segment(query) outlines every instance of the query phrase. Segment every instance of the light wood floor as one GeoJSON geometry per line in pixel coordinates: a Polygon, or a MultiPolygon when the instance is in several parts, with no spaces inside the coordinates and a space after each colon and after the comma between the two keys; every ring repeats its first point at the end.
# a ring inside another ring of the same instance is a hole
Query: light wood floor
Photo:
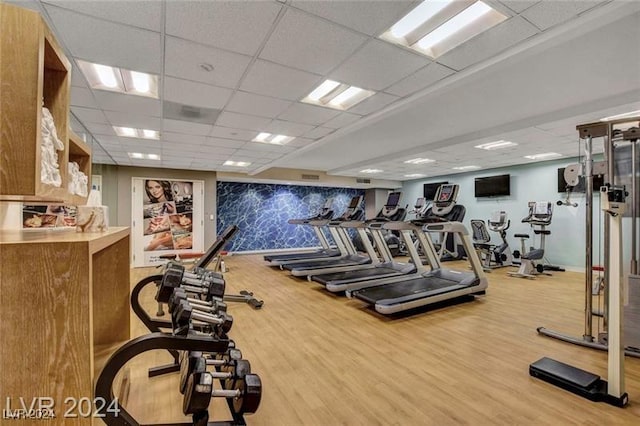
{"type": "MultiPolygon", "coordinates": [[[[640,425],[640,359],[626,357],[626,380],[631,402],[625,410],[591,402],[529,376],[528,365],[545,355],[606,377],[606,353],[576,346],[537,335],[536,327],[543,326],[578,336],[583,332],[583,283],[581,274],[566,272],[531,280],[507,277],[504,269],[490,272],[488,295],[471,302],[394,317],[381,316],[358,301],[331,294],[321,286],[298,279],[265,265],[260,256],[231,256],[225,260],[230,271],[225,274],[229,294],[247,288],[265,301],[264,309],[255,311],[246,304],[230,304],[229,310],[235,319],[230,334],[263,381],[264,393],[258,413],[245,417],[250,425],[532,425],[640,425]]],[[[176,374],[150,379],[146,378],[146,368],[170,361],[166,353],[158,351],[135,358],[129,365],[131,386],[127,408],[141,421],[147,423],[184,421],[176,374]]],[[[229,418],[225,404],[218,400],[212,407],[212,417],[219,419],[229,418]]],[[[158,272],[154,269],[134,269],[132,273],[132,286],[141,278],[158,272]]],[[[144,334],[143,326],[132,313],[132,336],[144,334]]],[[[151,290],[146,296],[150,312],[156,312],[151,290]]]]}

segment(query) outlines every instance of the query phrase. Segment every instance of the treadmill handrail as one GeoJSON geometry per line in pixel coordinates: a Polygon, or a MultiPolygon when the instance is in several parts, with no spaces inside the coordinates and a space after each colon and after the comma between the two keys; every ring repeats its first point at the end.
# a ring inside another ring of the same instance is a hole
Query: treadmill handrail
{"type": "Polygon", "coordinates": [[[428,232],[442,232],[457,233],[463,235],[469,235],[467,228],[460,222],[439,222],[437,223],[428,223],[422,226],[423,231],[428,232]]]}
{"type": "Polygon", "coordinates": [[[345,222],[341,222],[339,226],[346,228],[367,228],[367,224],[365,222],[361,221],[343,221],[345,222]]]}

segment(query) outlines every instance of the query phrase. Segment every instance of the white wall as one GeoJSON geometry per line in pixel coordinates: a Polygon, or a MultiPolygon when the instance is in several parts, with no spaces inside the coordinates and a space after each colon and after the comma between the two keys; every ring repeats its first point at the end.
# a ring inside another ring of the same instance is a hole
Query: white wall
{"type": "MultiPolygon", "coordinates": [[[[521,219],[528,215],[528,201],[552,201],[554,206],[553,221],[548,229],[553,233],[547,238],[545,255],[552,264],[564,266],[573,270],[583,270],[585,262],[585,194],[572,194],[572,201],[580,204],[577,208],[555,205],[556,200],[564,198],[564,193],[557,193],[557,169],[576,162],[578,159],[562,159],[564,160],[546,162],[430,178],[405,182],[403,186],[405,202],[413,203],[417,197],[421,197],[424,183],[447,180],[460,185],[458,202],[466,207],[465,225],[470,229],[469,224],[470,219],[488,219],[493,211],[505,210],[511,222],[507,237],[511,249],[520,249],[520,240],[513,237],[514,233],[525,233],[534,236],[528,224],[521,223],[521,219]],[[511,174],[511,196],[488,198],[474,198],[474,178],[489,176],[501,174],[511,174]]],[[[593,204],[594,218],[594,264],[598,264],[598,220],[600,216],[599,194],[595,196],[593,204]]],[[[498,234],[492,232],[492,243],[499,243],[500,239],[498,234]]]]}

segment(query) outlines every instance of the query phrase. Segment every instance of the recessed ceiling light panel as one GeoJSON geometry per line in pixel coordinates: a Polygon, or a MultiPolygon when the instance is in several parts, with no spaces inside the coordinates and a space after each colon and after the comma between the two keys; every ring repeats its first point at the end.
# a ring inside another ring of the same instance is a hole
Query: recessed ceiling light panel
{"type": "Polygon", "coordinates": [[[78,64],[92,89],[104,90],[127,94],[158,98],[158,76],[156,75],[114,67],[77,60],[78,64]]]}
{"type": "Polygon", "coordinates": [[[510,141],[500,140],[499,141],[491,142],[475,146],[475,148],[487,150],[491,150],[500,149],[516,146],[519,144],[510,141]]]}
{"type": "Polygon", "coordinates": [[[382,173],[383,171],[384,170],[376,169],[362,169],[364,170],[360,170],[360,173],[365,173],[369,174],[382,173]]]}
{"type": "Polygon", "coordinates": [[[562,157],[562,154],[557,153],[553,152],[546,152],[548,153],[544,153],[531,155],[528,155],[523,157],[529,159],[534,160],[543,160],[555,158],[562,157]]]}
{"type": "Polygon", "coordinates": [[[479,169],[482,167],[475,165],[469,165],[465,166],[453,167],[454,170],[458,170],[462,171],[479,169]]]}
{"type": "Polygon", "coordinates": [[[156,161],[162,160],[161,159],[160,155],[156,154],[149,154],[133,152],[128,152],[128,156],[132,159],[157,160],[156,161]]]}
{"type": "Polygon", "coordinates": [[[283,145],[295,139],[295,137],[288,136],[284,135],[273,134],[265,132],[260,132],[256,137],[252,139],[253,142],[257,142],[278,145],[283,145]]]}
{"type": "Polygon", "coordinates": [[[251,163],[250,162],[238,161],[228,160],[223,163],[224,166],[244,167],[248,167],[251,163]]]}
{"type": "Polygon", "coordinates": [[[304,98],[301,101],[305,103],[341,110],[346,110],[361,102],[365,99],[375,94],[375,92],[346,84],[330,80],[326,80],[304,98]]]}
{"type": "Polygon", "coordinates": [[[427,175],[416,173],[412,174],[408,174],[404,175],[404,177],[411,178],[417,178],[424,177],[427,175]]]}
{"type": "Polygon", "coordinates": [[[160,136],[159,132],[155,130],[145,129],[138,129],[134,128],[117,126],[112,126],[117,135],[123,137],[139,138],[144,139],[159,140],[160,136]]]}
{"type": "Polygon", "coordinates": [[[640,110],[635,110],[637,111],[632,111],[611,116],[602,118],[601,117],[600,121],[610,121],[628,118],[632,118],[638,116],[640,116],[640,110]]]}
{"type": "Polygon", "coordinates": [[[422,164],[431,163],[436,161],[431,159],[425,158],[415,158],[413,159],[412,159],[404,161],[404,163],[409,164],[416,164],[414,165],[422,164]]]}

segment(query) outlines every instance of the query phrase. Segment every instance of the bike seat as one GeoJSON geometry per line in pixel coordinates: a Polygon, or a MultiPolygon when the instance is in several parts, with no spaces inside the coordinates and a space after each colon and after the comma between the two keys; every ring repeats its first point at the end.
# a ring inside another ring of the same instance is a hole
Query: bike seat
{"type": "Polygon", "coordinates": [[[514,234],[514,237],[517,238],[523,238],[527,239],[531,237],[527,234],[514,234]]]}

